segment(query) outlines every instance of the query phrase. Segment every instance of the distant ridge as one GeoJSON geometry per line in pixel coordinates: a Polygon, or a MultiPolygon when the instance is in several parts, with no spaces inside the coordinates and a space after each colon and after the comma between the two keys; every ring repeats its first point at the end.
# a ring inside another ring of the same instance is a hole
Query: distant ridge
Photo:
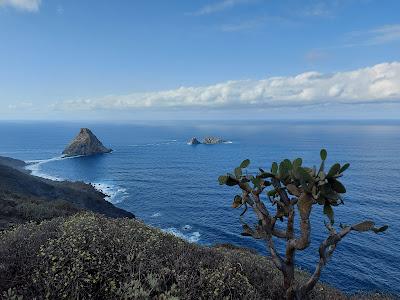
{"type": "Polygon", "coordinates": [[[89,128],[81,128],[80,132],[74,139],[65,149],[62,153],[65,157],[76,156],[82,156],[80,155],[86,156],[90,155],[108,153],[112,152],[112,149],[106,148],[92,132],[89,128]]]}

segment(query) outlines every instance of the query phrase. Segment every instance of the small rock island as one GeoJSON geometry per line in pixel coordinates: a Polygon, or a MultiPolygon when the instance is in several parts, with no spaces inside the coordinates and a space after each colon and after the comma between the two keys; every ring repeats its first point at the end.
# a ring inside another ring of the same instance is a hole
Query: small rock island
{"type": "Polygon", "coordinates": [[[198,138],[194,137],[190,139],[187,144],[190,145],[197,145],[202,143],[196,139],[198,138]]]}
{"type": "Polygon", "coordinates": [[[222,139],[218,137],[208,136],[210,137],[205,137],[201,143],[196,137],[191,138],[187,143],[189,145],[196,145],[200,144],[211,145],[219,144],[227,142],[227,141],[222,139]]]}
{"type": "Polygon", "coordinates": [[[205,137],[203,141],[203,144],[212,145],[216,144],[220,144],[226,142],[226,141],[218,137],[215,137],[211,136],[209,137],[205,137]]]}
{"type": "Polygon", "coordinates": [[[81,128],[80,132],[75,138],[65,149],[62,153],[64,157],[81,156],[81,155],[85,156],[108,153],[112,152],[112,149],[106,148],[91,131],[90,129],[86,128],[81,128]]]}

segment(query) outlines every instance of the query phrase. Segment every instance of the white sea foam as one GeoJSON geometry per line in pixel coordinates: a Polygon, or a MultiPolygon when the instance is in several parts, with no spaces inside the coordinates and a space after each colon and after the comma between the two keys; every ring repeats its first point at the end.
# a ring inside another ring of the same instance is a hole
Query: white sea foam
{"type": "Polygon", "coordinates": [[[63,178],[50,175],[45,173],[41,171],[41,165],[51,162],[56,161],[72,158],[75,158],[73,157],[66,157],[58,156],[60,157],[49,158],[51,159],[37,160],[28,160],[24,162],[28,165],[24,168],[30,171],[32,175],[39,177],[56,181],[60,181],[64,180],[63,178]]]}
{"type": "Polygon", "coordinates": [[[201,234],[198,231],[185,234],[181,232],[181,231],[174,227],[169,227],[171,228],[163,229],[164,232],[172,234],[189,242],[194,243],[198,242],[200,239],[201,234]]]}
{"type": "Polygon", "coordinates": [[[121,187],[110,183],[106,183],[103,182],[99,183],[92,183],[93,187],[97,190],[101,192],[106,195],[105,201],[106,200],[114,204],[120,203],[124,201],[129,195],[126,188],[121,187]]]}
{"type": "MultiPolygon", "coordinates": [[[[95,189],[101,192],[106,195],[105,200],[106,200],[114,204],[119,203],[125,200],[129,195],[126,189],[110,183],[105,183],[101,182],[99,183],[94,183],[92,184],[95,189]]],[[[41,170],[41,166],[46,163],[68,159],[72,159],[77,158],[83,156],[79,156],[67,157],[61,156],[42,160],[32,160],[24,161],[28,164],[24,169],[30,170],[32,175],[43,178],[48,179],[55,181],[62,181],[67,179],[59,177],[50,175],[45,173],[41,170]]]]}
{"type": "Polygon", "coordinates": [[[191,228],[193,227],[189,225],[186,225],[182,226],[182,229],[186,231],[193,229],[191,228]]]}
{"type": "Polygon", "coordinates": [[[161,213],[157,213],[159,212],[155,213],[152,215],[150,216],[153,217],[160,217],[161,215],[161,213]]]}

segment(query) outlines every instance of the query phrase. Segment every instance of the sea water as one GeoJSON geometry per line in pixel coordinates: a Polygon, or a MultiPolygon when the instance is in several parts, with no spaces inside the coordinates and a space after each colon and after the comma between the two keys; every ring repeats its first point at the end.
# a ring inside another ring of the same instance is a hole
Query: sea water
{"type": "MultiPolygon", "coordinates": [[[[245,158],[251,159],[250,171],[256,171],[259,166],[267,170],[272,162],[288,158],[302,157],[305,165],[319,165],[319,149],[324,148],[328,149],[328,164],[349,162],[351,165],[342,180],[348,191],[344,198],[345,205],[335,208],[335,223],[351,224],[370,218],[380,225],[389,224],[389,229],[385,234],[363,233],[351,233],[341,241],[329,263],[322,273],[322,280],[348,292],[380,290],[400,294],[400,204],[400,123],[383,121],[358,122],[339,121],[331,122],[260,122],[228,122],[195,121],[189,122],[145,122],[133,124],[100,123],[54,123],[0,122],[0,155],[9,156],[31,162],[30,168],[34,175],[60,180],[79,180],[91,183],[108,195],[107,199],[116,205],[131,212],[147,223],[192,242],[208,245],[227,243],[253,248],[263,254],[267,254],[264,243],[240,236],[241,229],[239,218],[240,210],[231,209],[231,202],[238,189],[218,185],[218,176],[231,171],[245,158]],[[63,159],[60,156],[63,149],[79,131],[79,127],[89,127],[107,147],[114,149],[111,154],[63,159]],[[232,142],[223,144],[188,146],[187,141],[194,136],[200,139],[210,135],[219,136],[232,142]]],[[[318,245],[327,235],[321,206],[315,206],[313,211],[312,226],[313,241],[310,248],[297,254],[296,258],[298,266],[312,272],[318,259],[318,245]]],[[[254,222],[249,211],[247,221],[254,222]]],[[[283,243],[278,243],[279,251],[283,251],[283,243]]]]}

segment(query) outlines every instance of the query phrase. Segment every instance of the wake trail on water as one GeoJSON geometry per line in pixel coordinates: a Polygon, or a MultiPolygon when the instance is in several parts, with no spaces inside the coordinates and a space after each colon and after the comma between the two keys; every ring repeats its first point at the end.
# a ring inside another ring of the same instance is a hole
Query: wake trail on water
{"type": "Polygon", "coordinates": [[[41,171],[41,165],[51,162],[77,158],[82,156],[66,157],[62,156],[59,156],[48,159],[38,160],[28,160],[24,162],[28,165],[24,169],[31,171],[32,176],[35,176],[55,181],[61,181],[65,180],[64,178],[53,176],[50,175],[41,171]]]}
{"type": "MultiPolygon", "coordinates": [[[[130,147],[145,147],[160,146],[174,144],[186,144],[191,145],[187,142],[180,142],[177,140],[168,140],[170,141],[158,142],[154,143],[138,144],[132,144],[127,146],[130,147]]],[[[233,142],[229,140],[221,143],[222,144],[233,144],[233,142]]]]}
{"type": "Polygon", "coordinates": [[[127,146],[132,147],[143,147],[156,146],[160,146],[165,145],[174,144],[178,142],[177,140],[169,140],[167,141],[154,143],[140,144],[132,144],[127,146]]]}

